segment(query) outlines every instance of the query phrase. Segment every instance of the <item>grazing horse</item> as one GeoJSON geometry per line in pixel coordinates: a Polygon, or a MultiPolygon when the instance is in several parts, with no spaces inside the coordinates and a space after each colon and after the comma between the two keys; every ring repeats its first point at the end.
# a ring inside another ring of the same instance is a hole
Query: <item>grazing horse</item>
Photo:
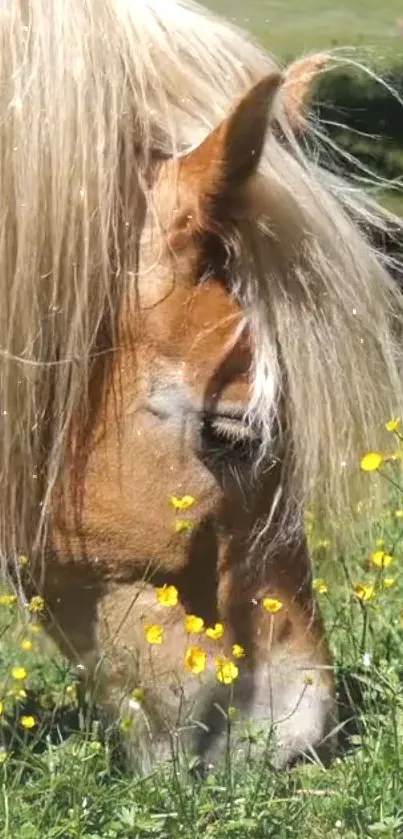
{"type": "Polygon", "coordinates": [[[0,13],[0,361],[1,553],[4,569],[27,596],[39,593],[45,601],[44,624],[65,655],[78,667],[100,706],[124,723],[128,754],[144,769],[167,756],[178,741],[205,762],[217,760],[225,742],[228,705],[237,708],[236,720],[256,720],[273,735],[275,766],[282,767],[304,753],[318,754],[331,743],[336,717],[331,658],[313,593],[303,522],[306,503],[316,504],[328,519],[344,528],[360,485],[357,464],[363,450],[383,445],[383,421],[402,409],[401,353],[402,301],[381,254],[368,241],[364,228],[386,230],[389,216],[318,164],[306,106],[313,77],[324,65],[324,55],[300,60],[283,71],[243,34],[197,5],[179,0],[3,0],[0,13]],[[22,552],[31,559],[22,572],[17,559],[22,552]]]}

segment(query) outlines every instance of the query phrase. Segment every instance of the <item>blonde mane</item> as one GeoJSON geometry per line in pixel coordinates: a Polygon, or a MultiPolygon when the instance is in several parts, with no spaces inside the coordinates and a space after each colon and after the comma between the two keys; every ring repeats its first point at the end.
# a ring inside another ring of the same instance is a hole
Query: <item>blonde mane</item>
{"type": "MultiPolygon", "coordinates": [[[[84,414],[99,329],[108,319],[112,328],[128,269],[123,242],[136,235],[132,202],[142,187],[151,154],[175,155],[200,142],[226,114],[238,96],[276,66],[248,37],[193,3],[176,0],[4,0],[0,13],[0,509],[1,555],[4,562],[45,545],[48,503],[66,456],[69,429],[79,407],[84,414]]],[[[263,442],[269,445],[278,405],[267,384],[274,378],[284,382],[289,457],[285,460],[288,486],[298,504],[319,495],[329,514],[351,508],[356,483],[341,463],[357,468],[359,455],[366,449],[383,445],[383,422],[403,407],[400,335],[403,313],[400,295],[380,257],[359,230],[358,224],[383,229],[391,218],[343,182],[322,170],[296,139],[280,95],[276,114],[282,137],[270,135],[261,170],[267,181],[267,222],[262,220],[257,241],[250,230],[251,259],[239,254],[238,269],[248,290],[247,313],[255,340],[255,387],[251,411],[263,426],[263,442]],[[271,235],[271,213],[282,238],[271,235]],[[296,258],[302,234],[305,248],[296,258]]]]}

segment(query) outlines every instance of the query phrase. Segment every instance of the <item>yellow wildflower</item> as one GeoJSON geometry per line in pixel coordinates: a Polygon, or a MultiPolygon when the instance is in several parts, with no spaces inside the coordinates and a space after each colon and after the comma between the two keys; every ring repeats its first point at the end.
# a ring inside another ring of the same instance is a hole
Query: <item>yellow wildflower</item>
{"type": "Polygon", "coordinates": [[[16,603],[17,599],[16,595],[12,595],[4,594],[0,596],[0,605],[7,606],[12,606],[16,603]]]}
{"type": "Polygon", "coordinates": [[[381,550],[371,553],[371,562],[375,567],[380,568],[386,568],[390,565],[394,558],[389,554],[381,550]]]}
{"type": "Polygon", "coordinates": [[[33,642],[29,639],[23,639],[20,645],[20,649],[25,652],[29,651],[33,649],[33,642]]]}
{"type": "Polygon", "coordinates": [[[399,519],[403,519],[403,510],[401,509],[397,509],[394,513],[395,518],[399,519]]]}
{"type": "Polygon", "coordinates": [[[18,688],[11,691],[9,691],[9,695],[14,697],[17,700],[24,700],[27,698],[27,694],[25,690],[22,688],[18,688]]]}
{"type": "Polygon", "coordinates": [[[5,749],[0,749],[0,765],[5,763],[7,759],[8,755],[7,751],[3,750],[5,749]]]}
{"type": "Polygon", "coordinates": [[[186,520],[180,520],[176,519],[174,525],[174,529],[176,533],[180,533],[189,531],[193,530],[195,526],[195,522],[194,521],[186,520]]]}
{"type": "Polygon", "coordinates": [[[26,679],[27,675],[28,675],[26,669],[23,667],[17,666],[12,669],[11,673],[13,678],[18,681],[22,681],[26,679]]]}
{"type": "Polygon", "coordinates": [[[262,602],[263,602],[263,606],[268,613],[274,614],[280,611],[283,607],[283,602],[275,598],[264,598],[262,602]]]}
{"type": "Polygon", "coordinates": [[[0,717],[3,714],[4,708],[3,702],[0,699],[0,717]]]}
{"type": "Polygon", "coordinates": [[[164,606],[172,607],[178,605],[178,591],[175,586],[171,585],[165,585],[161,588],[157,588],[157,599],[160,604],[164,606]]]}
{"type": "Polygon", "coordinates": [[[314,578],[312,584],[313,590],[317,592],[319,594],[325,594],[328,592],[328,588],[326,583],[324,579],[320,578],[314,578]]]}
{"type": "Polygon", "coordinates": [[[353,591],[356,597],[363,602],[367,602],[373,599],[375,595],[375,587],[371,584],[362,583],[358,583],[353,586],[353,591]]]}
{"type": "Polygon", "coordinates": [[[232,655],[237,659],[241,659],[245,657],[245,652],[244,648],[240,645],[238,644],[234,644],[232,648],[232,655]]]}
{"type": "Polygon", "coordinates": [[[207,638],[214,640],[219,640],[223,637],[224,633],[224,627],[222,623],[216,623],[214,627],[207,628],[205,633],[207,638]]]}
{"type": "Polygon", "coordinates": [[[368,472],[376,471],[382,465],[384,458],[380,453],[376,452],[367,452],[362,458],[360,464],[361,470],[368,472]]]}
{"type": "Polygon", "coordinates": [[[20,555],[17,560],[19,565],[22,567],[23,567],[29,564],[29,558],[25,555],[20,555]]]}
{"type": "Polygon", "coordinates": [[[394,432],[398,430],[400,425],[400,418],[393,418],[384,424],[387,431],[392,432],[394,432]]]}
{"type": "Polygon", "coordinates": [[[164,633],[163,628],[159,625],[147,625],[145,628],[145,635],[147,642],[151,645],[162,645],[164,638],[164,633]]]}
{"type": "Polygon", "coordinates": [[[394,586],[396,582],[394,577],[385,577],[382,582],[382,586],[384,589],[388,589],[394,586]]]}
{"type": "Polygon", "coordinates": [[[239,672],[237,665],[229,659],[223,656],[217,656],[214,660],[216,668],[216,674],[217,678],[222,684],[229,685],[233,683],[237,679],[239,672]]]}
{"type": "Polygon", "coordinates": [[[193,646],[187,649],[185,655],[185,668],[190,672],[194,674],[200,674],[204,671],[206,667],[207,657],[206,653],[201,647],[193,646]]]}
{"type": "Polygon", "coordinates": [[[196,499],[193,496],[187,495],[180,497],[175,496],[171,496],[170,501],[173,508],[177,511],[185,511],[189,509],[196,503],[196,499]]]}
{"type": "Polygon", "coordinates": [[[36,720],[34,716],[32,715],[23,715],[21,718],[21,724],[23,728],[28,729],[32,729],[36,724],[36,720]]]}
{"type": "Polygon", "coordinates": [[[41,596],[37,595],[37,596],[32,597],[28,606],[29,611],[32,613],[38,613],[44,610],[44,604],[45,606],[44,600],[41,596]]]}
{"type": "Polygon", "coordinates": [[[193,634],[202,633],[204,626],[204,620],[201,618],[194,615],[187,615],[185,618],[185,629],[188,634],[193,634]]]}

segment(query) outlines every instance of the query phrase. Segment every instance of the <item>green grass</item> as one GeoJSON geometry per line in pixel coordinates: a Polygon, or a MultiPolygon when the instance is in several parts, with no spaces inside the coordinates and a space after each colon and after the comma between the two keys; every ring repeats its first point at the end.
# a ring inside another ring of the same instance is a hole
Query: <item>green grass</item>
{"type": "Polygon", "coordinates": [[[205,5],[221,13],[238,25],[253,32],[267,48],[277,55],[287,56],[311,50],[327,48],[335,46],[363,46],[375,48],[378,56],[382,56],[383,52],[392,53],[395,59],[399,52],[403,56],[403,38],[398,38],[396,23],[399,18],[403,18],[403,8],[400,0],[386,0],[382,3],[378,0],[303,0],[247,0],[205,0],[205,5]]]}
{"type": "Polygon", "coordinates": [[[329,768],[307,763],[284,773],[276,773],[270,767],[270,755],[261,750],[259,731],[250,727],[246,737],[249,758],[240,762],[229,747],[226,761],[202,783],[190,780],[183,764],[178,760],[143,779],[121,773],[109,739],[102,736],[99,720],[78,706],[72,672],[41,633],[32,632],[34,616],[23,614],[16,604],[0,604],[0,696],[4,703],[0,733],[0,838],[7,839],[169,839],[227,838],[250,839],[352,839],[356,837],[397,837],[403,835],[403,543],[403,522],[399,504],[403,505],[403,493],[395,493],[389,509],[373,524],[370,536],[365,524],[358,524],[350,554],[336,555],[328,543],[315,534],[315,522],[307,524],[318,574],[327,581],[328,591],[319,596],[335,661],[343,732],[339,753],[329,768]],[[371,566],[370,555],[382,539],[384,549],[393,552],[393,563],[382,572],[371,566]],[[367,603],[359,602],[352,592],[355,581],[375,585],[376,597],[367,603]],[[11,672],[16,665],[28,671],[24,681],[18,683],[11,672]],[[26,731],[20,722],[27,715],[35,717],[36,727],[26,731]],[[33,648],[24,652],[21,648],[22,639],[32,639],[33,648]],[[385,576],[395,580],[390,588],[384,586],[385,576]],[[24,686],[27,697],[14,696],[24,686]]]}

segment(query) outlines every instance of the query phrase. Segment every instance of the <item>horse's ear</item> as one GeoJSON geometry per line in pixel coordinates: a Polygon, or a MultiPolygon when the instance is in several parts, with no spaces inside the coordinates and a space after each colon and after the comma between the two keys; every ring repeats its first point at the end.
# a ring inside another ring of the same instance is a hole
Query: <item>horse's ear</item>
{"type": "Polygon", "coordinates": [[[250,89],[224,121],[195,149],[188,153],[181,161],[181,174],[191,189],[200,197],[206,197],[213,201],[229,197],[234,190],[243,186],[257,170],[262,154],[271,116],[273,101],[284,77],[278,72],[273,72],[250,89]]]}
{"type": "Polygon", "coordinates": [[[328,63],[330,58],[329,54],[325,53],[318,53],[296,61],[291,64],[285,74],[285,78],[283,92],[283,100],[285,109],[289,120],[293,128],[299,131],[305,129],[307,123],[304,115],[304,111],[311,99],[315,81],[318,74],[328,63]]]}

